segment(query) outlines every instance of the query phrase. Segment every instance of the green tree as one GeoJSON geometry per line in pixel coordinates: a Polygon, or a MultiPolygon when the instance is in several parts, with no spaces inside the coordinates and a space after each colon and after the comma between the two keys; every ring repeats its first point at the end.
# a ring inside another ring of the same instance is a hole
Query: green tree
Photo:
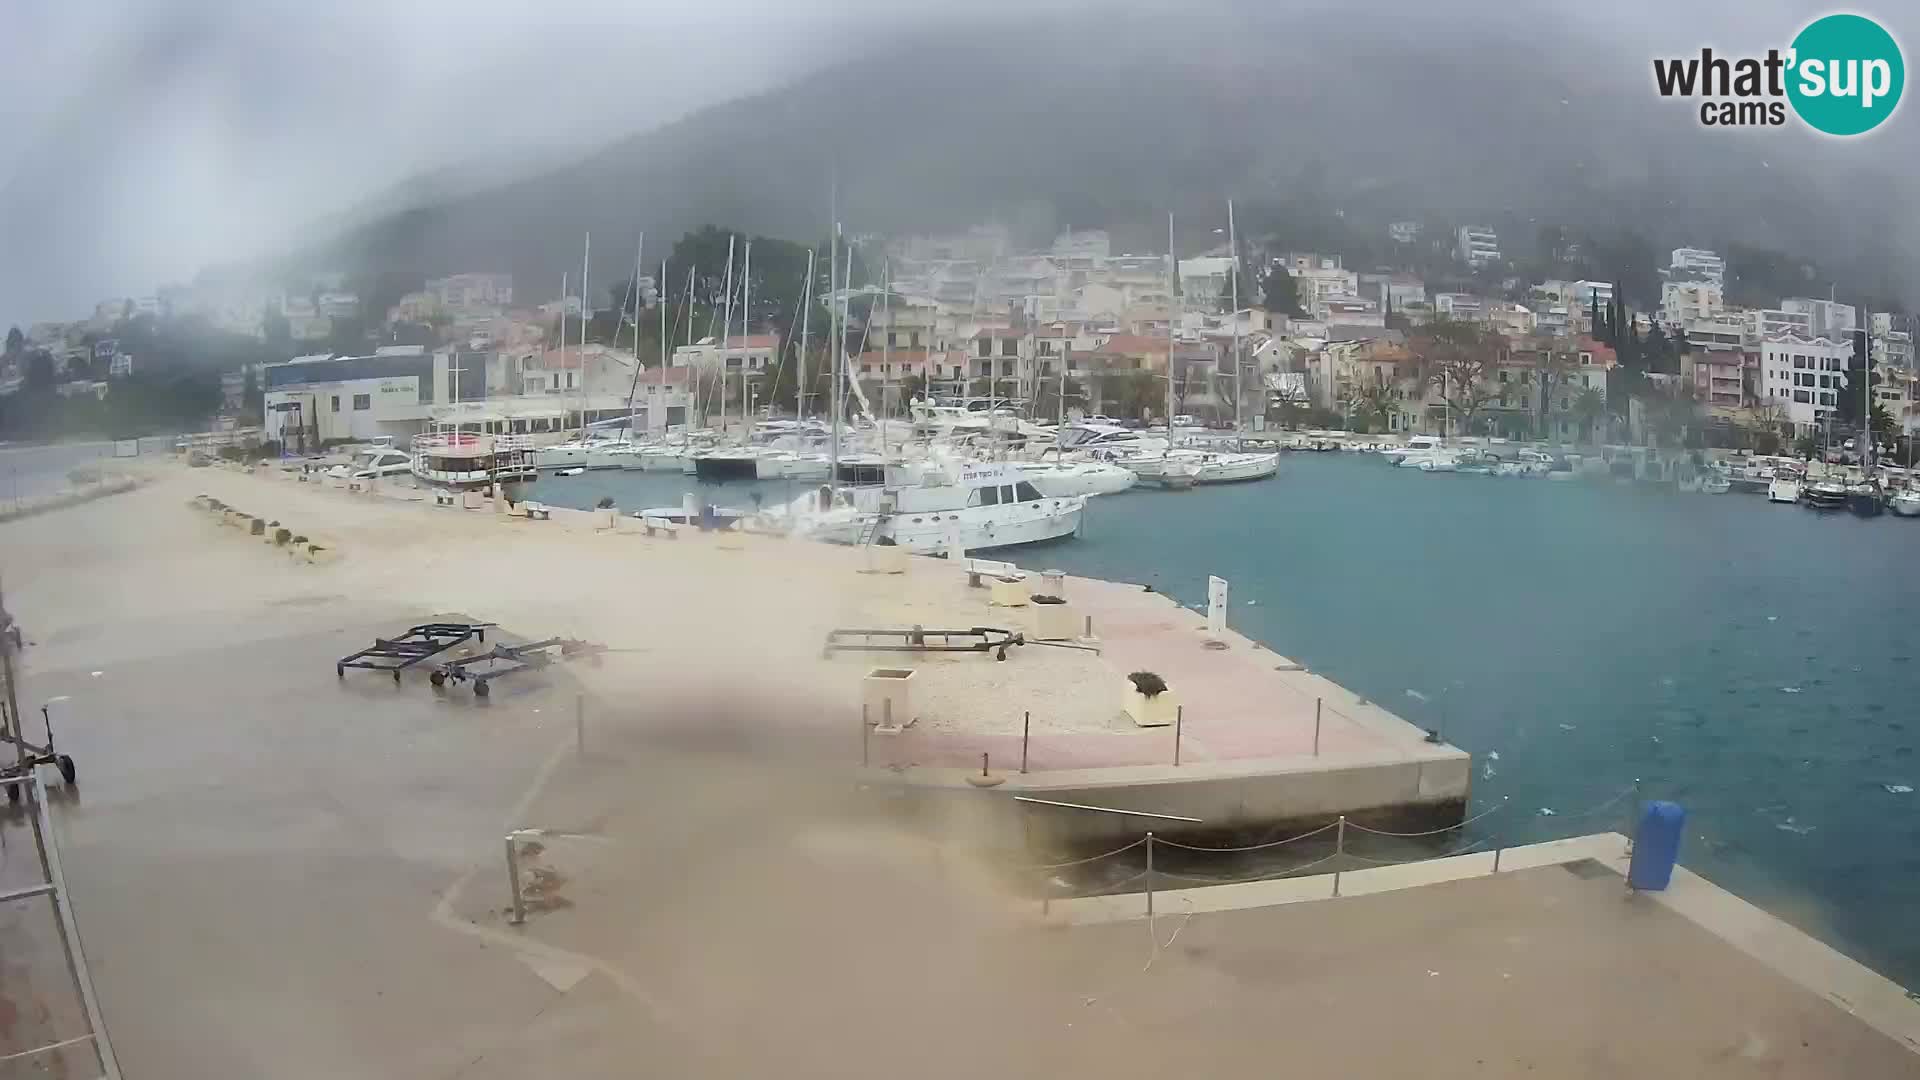
{"type": "Polygon", "coordinates": [[[51,353],[44,348],[34,350],[27,354],[23,378],[23,390],[28,391],[44,391],[52,388],[56,375],[55,365],[51,353]]]}
{"type": "Polygon", "coordinates": [[[1574,397],[1571,412],[1575,421],[1580,427],[1583,442],[1591,442],[1594,427],[1606,414],[1605,398],[1599,390],[1587,387],[1574,397]]]}
{"type": "Polygon", "coordinates": [[[1550,439],[1552,430],[1551,419],[1555,400],[1567,400],[1568,377],[1577,365],[1577,354],[1548,346],[1542,348],[1535,353],[1534,373],[1537,384],[1537,406],[1535,411],[1536,437],[1543,439],[1550,439]]]}
{"type": "Polygon", "coordinates": [[[1896,434],[1896,424],[1894,418],[1882,402],[1876,400],[1872,403],[1871,412],[1870,427],[1878,442],[1890,442],[1896,434]]]}
{"type": "Polygon", "coordinates": [[[1460,432],[1475,432],[1474,422],[1478,412],[1496,395],[1492,379],[1500,347],[1490,334],[1475,324],[1448,319],[1436,319],[1426,327],[1425,334],[1410,344],[1423,383],[1439,389],[1448,408],[1448,414],[1460,432]]]}
{"type": "Polygon", "coordinates": [[[1284,266],[1273,266],[1261,281],[1263,305],[1269,313],[1298,318],[1304,315],[1298,299],[1297,284],[1284,266]]]}
{"type": "Polygon", "coordinates": [[[1391,428],[1391,420],[1396,408],[1393,385],[1382,382],[1363,382],[1349,391],[1345,405],[1347,415],[1365,424],[1364,431],[1386,432],[1391,428]]]}
{"type": "Polygon", "coordinates": [[[1125,419],[1141,419],[1164,412],[1165,406],[1164,384],[1160,378],[1149,372],[1128,370],[1096,375],[1103,410],[1109,414],[1125,419]]]}

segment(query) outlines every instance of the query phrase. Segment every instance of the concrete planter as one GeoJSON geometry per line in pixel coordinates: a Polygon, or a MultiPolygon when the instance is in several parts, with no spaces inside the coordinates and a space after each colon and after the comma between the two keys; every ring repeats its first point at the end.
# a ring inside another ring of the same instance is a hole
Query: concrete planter
{"type": "Polygon", "coordinates": [[[1023,607],[1028,605],[1030,596],[1030,586],[1025,579],[1010,581],[995,577],[990,583],[989,604],[993,606],[1008,607],[1023,607]]]}
{"type": "Polygon", "coordinates": [[[1178,698],[1172,691],[1164,691],[1150,698],[1140,693],[1133,685],[1131,681],[1123,680],[1123,713],[1139,727],[1160,727],[1174,724],[1180,705],[1178,698]]]}
{"type": "Polygon", "coordinates": [[[875,733],[898,733],[913,723],[916,718],[912,710],[911,693],[915,670],[900,668],[876,668],[869,671],[863,680],[862,697],[866,721],[874,726],[875,733]]]}
{"type": "Polygon", "coordinates": [[[617,508],[605,508],[595,510],[597,526],[608,530],[616,530],[619,525],[620,514],[617,508]]]}
{"type": "Polygon", "coordinates": [[[1035,603],[1030,606],[1031,636],[1036,640],[1063,640],[1076,639],[1080,636],[1083,626],[1083,619],[1071,604],[1045,604],[1035,603]]]}

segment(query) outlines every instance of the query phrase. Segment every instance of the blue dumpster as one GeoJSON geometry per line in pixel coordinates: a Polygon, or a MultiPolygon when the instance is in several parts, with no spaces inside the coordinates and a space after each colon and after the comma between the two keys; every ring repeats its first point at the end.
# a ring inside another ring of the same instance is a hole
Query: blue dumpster
{"type": "Polygon", "coordinates": [[[1686,818],[1684,807],[1670,801],[1651,801],[1644,806],[1638,822],[1628,877],[1628,885],[1634,890],[1659,891],[1668,888],[1677,859],[1686,818]]]}

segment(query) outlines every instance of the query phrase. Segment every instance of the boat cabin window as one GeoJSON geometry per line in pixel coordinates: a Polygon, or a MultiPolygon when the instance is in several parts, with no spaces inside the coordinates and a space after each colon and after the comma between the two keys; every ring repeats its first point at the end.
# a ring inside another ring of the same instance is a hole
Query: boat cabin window
{"type": "Polygon", "coordinates": [[[1000,496],[1001,489],[997,487],[982,487],[975,490],[975,499],[973,505],[984,506],[998,505],[1001,501],[1000,496]]]}
{"type": "Polygon", "coordinates": [[[1013,490],[1015,498],[1013,501],[1036,501],[1042,498],[1040,494],[1029,482],[1021,481],[1015,485],[1013,490]]]}

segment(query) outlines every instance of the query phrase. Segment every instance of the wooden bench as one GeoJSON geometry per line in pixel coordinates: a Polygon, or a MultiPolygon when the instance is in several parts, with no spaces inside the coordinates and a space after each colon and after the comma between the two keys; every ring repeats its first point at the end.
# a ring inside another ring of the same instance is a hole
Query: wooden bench
{"type": "Polygon", "coordinates": [[[543,505],[535,502],[528,501],[521,504],[524,515],[528,520],[551,520],[551,510],[543,505]]]}
{"type": "Polygon", "coordinates": [[[641,519],[645,536],[652,537],[663,535],[669,539],[677,539],[680,526],[664,518],[658,517],[645,517],[641,519]]]}
{"type": "Polygon", "coordinates": [[[435,506],[451,507],[456,505],[454,494],[452,492],[436,490],[434,493],[435,506]]]}
{"type": "Polygon", "coordinates": [[[968,559],[964,567],[969,587],[976,588],[983,587],[982,577],[997,578],[1011,577],[1024,578],[1025,573],[1009,562],[979,559],[968,559]]]}

